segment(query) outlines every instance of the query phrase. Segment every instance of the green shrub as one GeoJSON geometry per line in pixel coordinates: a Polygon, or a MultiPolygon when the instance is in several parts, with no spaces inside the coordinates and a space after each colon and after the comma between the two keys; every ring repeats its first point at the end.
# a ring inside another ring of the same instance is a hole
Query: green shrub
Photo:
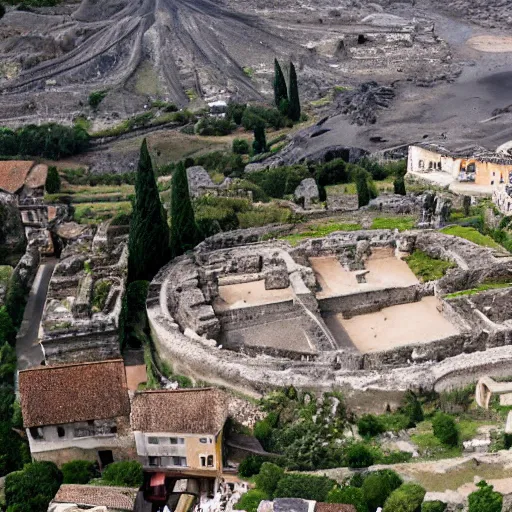
{"type": "Polygon", "coordinates": [[[86,484],[94,477],[96,472],[94,463],[86,460],[75,460],[67,463],[63,464],[61,469],[63,477],[63,484],[86,484]]]}
{"type": "Polygon", "coordinates": [[[97,109],[100,104],[106,96],[108,92],[109,91],[103,90],[101,91],[95,91],[90,94],[88,98],[88,103],[91,108],[96,109],[97,109]]]}
{"type": "Polygon", "coordinates": [[[275,498],[300,498],[308,500],[312,500],[321,502],[325,502],[329,493],[336,483],[329,478],[302,474],[285,474],[280,480],[275,492],[275,498]]]}
{"type": "Polygon", "coordinates": [[[107,280],[99,280],[94,285],[92,303],[92,308],[93,312],[100,312],[104,309],[111,287],[111,282],[107,280]]]}
{"type": "Polygon", "coordinates": [[[363,468],[371,466],[374,462],[374,458],[372,453],[367,446],[361,443],[357,443],[352,445],[348,448],[346,456],[347,462],[348,467],[353,468],[363,468]]]}
{"type": "Polygon", "coordinates": [[[131,214],[124,213],[120,213],[116,215],[115,215],[112,220],[110,225],[113,226],[129,226],[130,224],[131,218],[131,214]]]}
{"type": "Polygon", "coordinates": [[[0,345],[7,343],[14,345],[16,336],[16,330],[13,324],[11,317],[8,312],[5,306],[0,306],[0,345]]]}
{"type": "Polygon", "coordinates": [[[480,488],[469,495],[469,512],[502,512],[503,496],[493,490],[493,486],[489,485],[483,480],[476,485],[480,488]]]}
{"type": "Polygon", "coordinates": [[[247,493],[243,494],[240,500],[235,504],[234,509],[239,510],[243,510],[247,512],[257,512],[258,507],[261,501],[271,498],[261,490],[257,489],[250,489],[247,493]]]}
{"type": "Polygon", "coordinates": [[[234,139],[233,141],[232,148],[232,152],[236,154],[240,154],[241,155],[250,153],[250,147],[248,141],[244,139],[234,139]]]}
{"type": "Polygon", "coordinates": [[[435,415],[432,423],[434,435],[438,439],[444,444],[448,446],[457,446],[459,443],[459,431],[454,418],[444,413],[440,412],[435,415]]]}
{"type": "Polygon", "coordinates": [[[335,159],[322,165],[318,165],[315,169],[316,178],[320,186],[324,186],[333,185],[341,183],[346,183],[351,179],[345,163],[344,159],[335,159]]]}
{"type": "Polygon", "coordinates": [[[227,110],[226,117],[232,120],[238,125],[242,124],[243,115],[248,105],[244,104],[234,103],[229,103],[227,110]]]}
{"type": "Polygon", "coordinates": [[[61,184],[61,180],[58,172],[56,166],[51,166],[48,168],[48,172],[45,184],[45,188],[47,193],[52,194],[60,192],[61,184]]]}
{"type": "Polygon", "coordinates": [[[255,208],[249,211],[238,214],[239,227],[243,229],[253,227],[257,227],[272,224],[284,224],[292,221],[293,216],[290,210],[286,208],[282,208],[274,206],[255,208]]]}
{"type": "Polygon", "coordinates": [[[419,485],[411,483],[406,483],[401,486],[392,493],[386,501],[382,512],[420,512],[422,504],[426,491],[419,485]]]}
{"type": "Polygon", "coordinates": [[[379,419],[375,416],[370,414],[366,414],[360,418],[357,424],[358,430],[360,435],[364,437],[374,437],[384,432],[384,428],[382,424],[379,419]]]}
{"type": "Polygon", "coordinates": [[[223,136],[228,135],[233,132],[236,128],[236,124],[232,122],[229,118],[211,117],[202,117],[198,122],[195,127],[195,131],[197,135],[204,136],[223,136]]]}
{"type": "Polygon", "coordinates": [[[254,435],[267,450],[270,445],[270,442],[273,428],[270,423],[266,418],[257,422],[254,427],[254,435]]]}
{"type": "Polygon", "coordinates": [[[404,396],[401,407],[400,408],[400,412],[405,415],[409,419],[408,423],[407,428],[413,428],[419,423],[424,420],[424,415],[422,407],[416,395],[411,391],[407,391],[404,396]]]}
{"type": "Polygon", "coordinates": [[[361,488],[363,484],[365,479],[365,475],[361,472],[355,472],[350,479],[349,484],[352,488],[353,487],[361,488]]]}
{"type": "Polygon", "coordinates": [[[402,480],[398,475],[398,474],[391,470],[382,470],[380,471],[370,473],[365,479],[361,488],[364,498],[369,510],[375,510],[379,507],[382,507],[393,491],[401,486],[402,480]]]}
{"type": "Polygon", "coordinates": [[[349,505],[353,505],[357,512],[368,512],[368,508],[364,499],[363,493],[361,489],[356,487],[347,486],[343,487],[337,487],[331,490],[328,495],[327,500],[328,503],[336,503],[349,505]]]}
{"type": "Polygon", "coordinates": [[[440,501],[430,501],[428,502],[424,502],[421,507],[421,512],[444,512],[446,509],[447,505],[444,503],[440,501]]]}
{"type": "Polygon", "coordinates": [[[47,512],[48,506],[62,483],[62,474],[54,463],[45,461],[40,463],[39,461],[26,464],[22,470],[14,472],[6,476],[5,483],[5,497],[8,511],[23,512],[47,512]]]}
{"type": "Polygon", "coordinates": [[[261,490],[271,497],[273,496],[275,492],[279,482],[284,475],[284,470],[280,467],[275,464],[268,462],[263,463],[259,472],[255,478],[255,482],[258,489],[261,490]]]}
{"type": "Polygon", "coordinates": [[[259,106],[248,106],[244,111],[242,116],[241,123],[246,131],[253,131],[255,127],[261,124],[278,130],[290,124],[289,121],[276,109],[271,109],[259,106]]]}
{"type": "Polygon", "coordinates": [[[263,464],[267,460],[263,457],[254,455],[249,455],[239,464],[238,471],[239,475],[246,478],[250,477],[259,473],[263,464]]]}
{"type": "Polygon", "coordinates": [[[305,165],[296,165],[292,166],[287,166],[270,169],[266,169],[249,173],[246,178],[250,181],[261,187],[268,196],[281,199],[286,195],[293,194],[295,190],[302,180],[311,176],[305,165]]]}
{"type": "Polygon", "coordinates": [[[258,202],[268,202],[270,197],[266,194],[261,187],[247,180],[236,180],[236,182],[231,186],[231,190],[238,190],[238,189],[250,191],[252,192],[253,201],[258,202]]]}
{"type": "Polygon", "coordinates": [[[141,464],[136,461],[122,461],[120,462],[115,462],[107,466],[103,472],[102,476],[102,480],[105,484],[115,486],[122,486],[138,488],[143,484],[143,469],[141,464]]]}

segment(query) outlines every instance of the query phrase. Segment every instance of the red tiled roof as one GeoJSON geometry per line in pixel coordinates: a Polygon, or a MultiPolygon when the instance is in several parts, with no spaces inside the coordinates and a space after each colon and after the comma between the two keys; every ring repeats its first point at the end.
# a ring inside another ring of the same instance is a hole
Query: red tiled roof
{"type": "Polygon", "coordinates": [[[315,512],[357,512],[355,506],[350,504],[325,503],[321,502],[317,502],[315,508],[315,512]]]}
{"type": "Polygon", "coordinates": [[[24,183],[29,187],[33,189],[43,187],[45,186],[47,176],[48,172],[48,166],[43,164],[38,164],[33,167],[29,173],[24,183]]]}
{"type": "Polygon", "coordinates": [[[27,428],[38,426],[63,424],[98,419],[105,419],[129,415],[130,408],[123,359],[90,363],[61,365],[48,367],[40,367],[19,372],[19,387],[24,424],[27,428]]]}
{"type": "Polygon", "coordinates": [[[132,429],[136,431],[153,432],[204,434],[216,434],[222,429],[227,417],[227,402],[226,395],[220,390],[213,388],[205,388],[201,389],[190,389],[151,391],[136,393],[132,401],[131,418],[132,429]]]}
{"type": "Polygon", "coordinates": [[[73,503],[82,506],[103,506],[114,509],[131,511],[133,510],[138,489],[121,487],[113,487],[71,484],[62,484],[53,501],[55,503],[73,503]]]}
{"type": "Polygon", "coordinates": [[[29,172],[34,165],[34,161],[0,161],[0,189],[13,194],[22,188],[29,172]]]}

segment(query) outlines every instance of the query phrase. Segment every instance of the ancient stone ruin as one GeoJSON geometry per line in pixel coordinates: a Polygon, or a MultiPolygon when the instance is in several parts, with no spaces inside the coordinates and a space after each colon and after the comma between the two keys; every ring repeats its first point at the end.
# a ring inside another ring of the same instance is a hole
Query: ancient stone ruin
{"type": "Polygon", "coordinates": [[[41,342],[47,364],[95,361],[120,357],[118,326],[126,280],[128,251],[123,227],[110,226],[106,223],[94,228],[80,230],[77,238],[64,249],[61,255],[61,260],[56,267],[50,283],[41,326],[42,332],[41,342]]]}
{"type": "Polygon", "coordinates": [[[193,253],[179,258],[161,270],[151,285],[147,304],[149,319],[158,351],[163,358],[171,360],[176,369],[196,378],[258,394],[276,386],[292,385],[321,389],[337,386],[363,389],[369,386],[384,390],[446,386],[451,379],[471,378],[492,358],[507,360],[512,329],[505,308],[493,309],[492,300],[506,301],[511,289],[495,289],[473,296],[448,295],[491,281],[509,282],[512,277],[512,259],[462,239],[428,230],[399,233],[391,230],[337,232],[325,238],[307,240],[294,247],[284,240],[246,244],[254,239],[253,232],[232,232],[225,239],[218,235],[198,246],[193,253]],[[418,249],[432,257],[452,261],[455,266],[440,280],[421,283],[402,258],[418,249]],[[466,372],[463,377],[457,372],[463,368],[466,372]]]}

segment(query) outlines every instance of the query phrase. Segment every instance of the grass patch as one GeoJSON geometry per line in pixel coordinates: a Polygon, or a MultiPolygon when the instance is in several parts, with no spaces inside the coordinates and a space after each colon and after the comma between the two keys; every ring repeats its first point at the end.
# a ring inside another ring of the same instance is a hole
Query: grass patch
{"type": "Polygon", "coordinates": [[[361,225],[356,223],[332,223],[328,224],[324,224],[313,226],[309,226],[308,230],[303,232],[287,235],[279,238],[288,241],[292,246],[296,246],[303,240],[309,238],[319,238],[324,237],[336,231],[356,231],[362,229],[361,225]]]}
{"type": "Polygon", "coordinates": [[[9,281],[13,271],[12,267],[8,265],[0,265],[0,283],[6,283],[9,281]]]}
{"type": "Polygon", "coordinates": [[[411,441],[416,445],[420,457],[427,459],[437,459],[459,457],[462,453],[461,447],[452,447],[444,445],[438,438],[433,435],[432,424],[430,421],[425,421],[417,425],[416,431],[417,432],[411,435],[411,441]]]}
{"type": "Polygon", "coordinates": [[[410,256],[403,258],[407,263],[416,276],[423,282],[434,281],[443,277],[449,269],[456,267],[455,263],[449,261],[433,258],[428,255],[424,252],[416,249],[410,256]]]}
{"type": "Polygon", "coordinates": [[[121,213],[130,215],[132,207],[130,202],[125,201],[126,202],[89,203],[82,203],[75,206],[74,220],[81,224],[97,224],[110,219],[121,213]]]}
{"type": "Polygon", "coordinates": [[[93,296],[92,306],[93,312],[99,312],[103,310],[105,306],[111,286],[111,282],[104,280],[95,283],[94,287],[93,296]]]}
{"type": "Polygon", "coordinates": [[[403,231],[411,229],[416,225],[416,217],[403,216],[405,217],[378,217],[373,220],[371,227],[371,229],[398,229],[399,231],[403,231]]]}
{"type": "Polygon", "coordinates": [[[445,295],[444,298],[447,299],[451,299],[463,296],[468,296],[477,294],[488,290],[504,288],[508,288],[512,286],[512,283],[484,283],[476,287],[468,290],[464,290],[445,295]]]}
{"type": "MultiPolygon", "coordinates": [[[[331,185],[325,187],[328,196],[351,195],[356,195],[357,193],[356,187],[355,183],[351,182],[350,183],[331,185]]],[[[393,180],[388,179],[384,180],[373,181],[379,193],[384,192],[393,192],[394,189],[392,181],[393,180]]]]}
{"type": "Polygon", "coordinates": [[[185,91],[185,92],[189,100],[192,101],[196,100],[198,97],[198,96],[197,92],[193,89],[189,89],[185,91]]]}
{"type": "Polygon", "coordinates": [[[250,67],[244,67],[243,70],[244,74],[248,77],[252,79],[255,73],[255,72],[254,68],[250,67]]]}
{"type": "Polygon", "coordinates": [[[447,226],[440,231],[445,234],[459,237],[465,239],[474,243],[481,246],[488,247],[494,249],[500,250],[504,250],[503,247],[493,240],[490,236],[482,234],[474,228],[470,227],[456,226],[447,226]]]}

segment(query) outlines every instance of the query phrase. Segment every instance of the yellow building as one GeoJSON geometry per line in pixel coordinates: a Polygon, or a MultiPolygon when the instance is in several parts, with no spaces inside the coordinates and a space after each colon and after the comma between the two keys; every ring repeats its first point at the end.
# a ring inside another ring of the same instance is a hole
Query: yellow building
{"type": "Polygon", "coordinates": [[[131,424],[135,438],[138,457],[145,471],[162,473],[168,476],[180,478],[206,478],[219,479],[222,473],[223,463],[222,457],[223,429],[227,416],[227,402],[225,394],[220,390],[212,388],[146,391],[136,393],[132,401],[131,424]]]}
{"type": "Polygon", "coordinates": [[[512,157],[490,151],[480,147],[473,147],[457,150],[450,150],[440,145],[432,143],[420,143],[409,146],[408,161],[408,172],[415,173],[443,172],[449,174],[455,181],[472,183],[485,186],[494,186],[512,183],[512,157]]]}

